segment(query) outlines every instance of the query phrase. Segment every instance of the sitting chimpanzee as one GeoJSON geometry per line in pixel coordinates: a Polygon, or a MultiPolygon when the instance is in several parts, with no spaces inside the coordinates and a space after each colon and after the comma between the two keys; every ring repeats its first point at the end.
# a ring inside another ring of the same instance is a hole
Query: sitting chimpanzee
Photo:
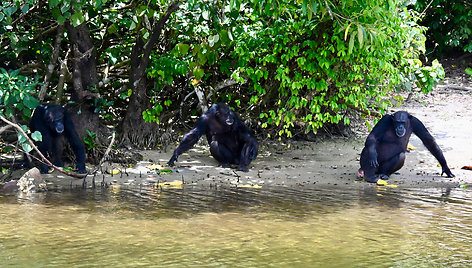
{"type": "MultiPolygon", "coordinates": [[[[63,166],[62,157],[63,145],[60,137],[65,136],[69,142],[77,158],[77,167],[79,173],[87,173],[85,166],[85,151],[84,146],[77,133],[73,122],[69,113],[62,107],[58,105],[54,105],[44,104],[46,105],[41,105],[36,108],[30,122],[30,128],[31,132],[38,131],[42,133],[42,140],[39,144],[39,149],[46,158],[49,152],[49,157],[54,165],[62,167],[63,166]]],[[[41,164],[40,171],[44,174],[48,172],[49,167],[45,164],[41,164]]]]}
{"type": "Polygon", "coordinates": [[[200,117],[195,128],[186,134],[180,145],[176,148],[167,165],[173,166],[179,155],[191,148],[199,139],[205,133],[210,147],[210,151],[213,157],[219,162],[222,167],[227,167],[231,164],[239,165],[238,169],[247,173],[250,162],[256,158],[258,151],[258,145],[256,140],[251,134],[249,130],[239,118],[226,104],[220,103],[211,106],[209,110],[200,117]]]}
{"type": "Polygon", "coordinates": [[[442,174],[445,173],[449,177],[454,177],[448,166],[441,150],[431,135],[419,119],[404,111],[400,111],[390,115],[385,115],[374,127],[366,139],[365,146],[361,154],[360,161],[359,177],[364,177],[367,182],[376,182],[380,179],[388,179],[389,175],[400,169],[404,165],[405,155],[409,139],[412,133],[418,136],[426,147],[434,156],[439,162],[442,168],[442,174]]]}

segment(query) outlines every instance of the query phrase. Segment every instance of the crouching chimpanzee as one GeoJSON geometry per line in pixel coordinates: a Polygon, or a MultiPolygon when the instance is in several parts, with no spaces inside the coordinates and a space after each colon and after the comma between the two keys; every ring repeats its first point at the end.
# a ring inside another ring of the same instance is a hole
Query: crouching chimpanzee
{"type": "MultiPolygon", "coordinates": [[[[84,146],[77,133],[73,122],[70,115],[66,110],[66,109],[58,105],[47,105],[41,105],[36,108],[30,122],[30,128],[31,132],[38,131],[42,133],[42,140],[39,144],[39,149],[45,157],[49,157],[54,165],[62,167],[63,166],[62,157],[63,146],[61,137],[65,136],[69,142],[77,158],[77,167],[79,173],[87,173],[85,166],[85,151],[84,146]]],[[[49,166],[43,163],[40,165],[40,171],[44,174],[48,172],[49,166]]],[[[26,157],[25,161],[28,161],[26,157]]]]}
{"type": "Polygon", "coordinates": [[[238,170],[247,172],[250,162],[256,158],[258,151],[258,144],[256,140],[251,134],[249,130],[239,118],[226,104],[220,103],[211,106],[211,108],[200,117],[195,128],[186,134],[179,146],[175,150],[167,165],[173,166],[179,155],[191,148],[199,139],[204,134],[206,134],[212,156],[219,162],[222,167],[227,167],[231,164],[239,165],[238,170]]]}
{"type": "Polygon", "coordinates": [[[388,179],[391,174],[398,170],[403,166],[408,143],[411,133],[413,133],[418,136],[426,147],[439,162],[442,168],[442,174],[445,173],[449,177],[454,177],[448,166],[441,150],[431,135],[419,119],[404,111],[400,111],[390,115],[385,115],[374,127],[366,139],[365,146],[361,153],[360,162],[359,177],[363,177],[367,182],[376,182],[380,179],[388,179]]]}

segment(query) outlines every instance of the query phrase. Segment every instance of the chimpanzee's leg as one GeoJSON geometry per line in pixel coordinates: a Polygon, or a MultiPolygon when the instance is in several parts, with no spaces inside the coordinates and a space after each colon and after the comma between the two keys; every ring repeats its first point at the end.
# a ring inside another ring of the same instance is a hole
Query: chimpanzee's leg
{"type": "Polygon", "coordinates": [[[373,167],[370,163],[368,157],[368,152],[365,146],[361,154],[360,160],[360,164],[361,168],[359,170],[359,174],[363,176],[363,177],[367,182],[376,183],[378,179],[376,175],[378,170],[378,167],[373,167]]]}
{"type": "Polygon", "coordinates": [[[404,164],[405,159],[406,157],[404,152],[402,152],[380,163],[379,164],[378,172],[377,172],[381,177],[382,175],[381,179],[388,179],[388,175],[389,176],[400,169],[404,164]]]}
{"type": "Polygon", "coordinates": [[[220,143],[216,140],[213,140],[210,144],[210,151],[213,157],[219,162],[222,167],[227,167],[230,165],[229,164],[233,163],[237,164],[239,161],[232,152],[232,151],[227,148],[224,144],[220,143]]]}
{"type": "Polygon", "coordinates": [[[55,138],[52,142],[52,147],[51,154],[52,162],[55,166],[62,167],[64,166],[62,159],[64,143],[64,138],[61,136],[57,137],[55,137],[55,138]]]}

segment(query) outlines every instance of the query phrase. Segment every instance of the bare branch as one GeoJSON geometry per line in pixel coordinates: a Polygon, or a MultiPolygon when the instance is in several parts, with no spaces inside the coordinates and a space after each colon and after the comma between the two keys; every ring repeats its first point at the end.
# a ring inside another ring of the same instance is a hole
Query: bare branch
{"type": "Polygon", "coordinates": [[[102,167],[103,162],[107,159],[115,140],[116,133],[115,130],[112,134],[112,137],[110,143],[105,152],[102,158],[97,166],[94,171],[90,172],[93,174],[95,174],[98,170],[101,165],[102,167]]]}

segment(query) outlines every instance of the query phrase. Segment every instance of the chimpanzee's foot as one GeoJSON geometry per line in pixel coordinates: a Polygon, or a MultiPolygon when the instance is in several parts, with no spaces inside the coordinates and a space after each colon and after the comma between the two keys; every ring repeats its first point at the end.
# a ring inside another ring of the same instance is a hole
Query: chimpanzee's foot
{"type": "Polygon", "coordinates": [[[226,168],[230,167],[230,164],[226,162],[220,162],[220,166],[223,168],[226,168]]]}
{"type": "Polygon", "coordinates": [[[243,166],[239,165],[237,170],[239,171],[248,172],[249,170],[247,166],[243,166]]]}
{"type": "Polygon", "coordinates": [[[378,179],[387,180],[389,179],[389,176],[385,174],[379,174],[377,177],[378,179]]]}

